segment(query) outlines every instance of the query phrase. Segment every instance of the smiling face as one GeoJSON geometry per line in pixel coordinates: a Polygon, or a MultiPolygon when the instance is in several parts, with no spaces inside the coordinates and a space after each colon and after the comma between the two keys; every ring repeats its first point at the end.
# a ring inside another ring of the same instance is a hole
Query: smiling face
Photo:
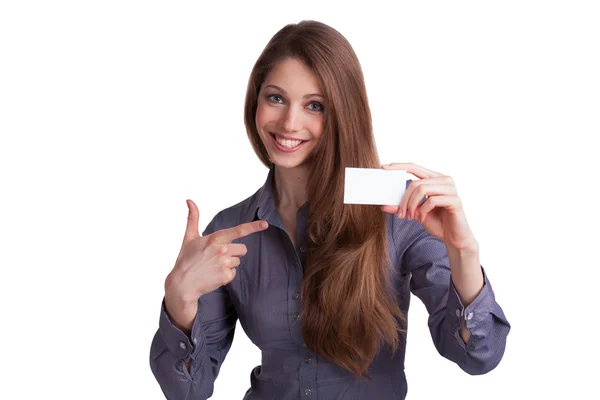
{"type": "Polygon", "coordinates": [[[318,84],[317,78],[309,68],[301,61],[294,59],[285,59],[277,64],[270,72],[261,86],[258,98],[255,121],[258,132],[272,162],[277,166],[284,168],[293,168],[303,165],[316,145],[323,132],[324,126],[324,98],[318,84]]]}

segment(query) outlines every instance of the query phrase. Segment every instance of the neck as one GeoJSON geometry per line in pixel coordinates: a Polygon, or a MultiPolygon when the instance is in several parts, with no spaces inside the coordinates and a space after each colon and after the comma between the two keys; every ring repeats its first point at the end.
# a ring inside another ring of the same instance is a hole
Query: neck
{"type": "Polygon", "coordinates": [[[298,210],[302,205],[308,201],[307,189],[306,189],[308,177],[308,168],[305,166],[300,166],[293,168],[284,168],[275,166],[273,187],[275,200],[275,206],[279,209],[289,209],[298,210]]]}

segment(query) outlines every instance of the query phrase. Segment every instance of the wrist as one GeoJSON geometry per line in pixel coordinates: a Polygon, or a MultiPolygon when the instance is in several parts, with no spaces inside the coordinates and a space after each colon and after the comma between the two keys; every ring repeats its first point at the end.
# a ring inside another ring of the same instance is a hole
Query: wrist
{"type": "Polygon", "coordinates": [[[181,300],[174,300],[167,296],[165,296],[165,310],[172,324],[189,336],[197,313],[197,301],[192,303],[190,302],[185,302],[181,300]]]}
{"type": "Polygon", "coordinates": [[[460,248],[455,248],[447,245],[447,249],[451,273],[451,278],[462,303],[466,308],[476,297],[484,286],[484,277],[481,268],[479,253],[479,248],[475,241],[474,244],[460,248]]]}
{"type": "Polygon", "coordinates": [[[460,246],[453,246],[448,243],[444,243],[448,253],[451,253],[456,256],[470,256],[474,254],[479,254],[479,245],[476,239],[472,238],[463,242],[460,246]]]}

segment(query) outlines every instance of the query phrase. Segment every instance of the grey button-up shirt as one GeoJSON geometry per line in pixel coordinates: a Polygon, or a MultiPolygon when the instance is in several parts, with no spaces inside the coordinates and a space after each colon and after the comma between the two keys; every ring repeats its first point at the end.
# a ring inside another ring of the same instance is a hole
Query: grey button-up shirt
{"type": "MultiPolygon", "coordinates": [[[[198,312],[189,338],[171,323],[162,303],[158,330],[152,342],[150,354],[150,367],[167,399],[206,399],[212,395],[215,380],[232,343],[237,319],[253,343],[262,350],[262,363],[251,371],[251,385],[243,400],[281,400],[404,399],[408,390],[404,371],[405,341],[392,357],[389,347],[382,347],[368,369],[371,380],[360,379],[310,350],[304,345],[301,334],[301,285],[303,278],[303,264],[307,241],[307,209],[305,204],[298,210],[296,230],[297,248],[293,246],[275,206],[272,188],[273,166],[263,187],[243,202],[219,212],[207,226],[203,235],[258,219],[267,220],[270,225],[268,229],[237,240],[233,243],[244,243],[248,249],[233,281],[199,299],[198,312]],[[191,358],[190,372],[185,367],[186,358],[191,358]]],[[[446,248],[440,240],[428,234],[417,221],[411,221],[387,214],[387,240],[392,267],[398,271],[394,283],[403,312],[408,313],[411,292],[423,302],[430,316],[428,322],[433,341],[440,354],[452,361],[469,374],[483,374],[494,368],[502,358],[510,326],[501,308],[495,300],[491,285],[484,272],[485,285],[477,298],[465,309],[452,283],[446,248]],[[466,345],[458,335],[462,319],[472,335],[466,345]]]]}

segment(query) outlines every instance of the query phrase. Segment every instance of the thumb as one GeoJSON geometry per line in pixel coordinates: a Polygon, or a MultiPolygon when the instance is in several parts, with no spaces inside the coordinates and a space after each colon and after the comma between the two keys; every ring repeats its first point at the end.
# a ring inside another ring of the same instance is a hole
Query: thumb
{"type": "Polygon", "coordinates": [[[195,204],[191,199],[186,200],[188,208],[188,217],[185,235],[183,240],[184,244],[196,238],[200,237],[198,226],[199,226],[199,210],[195,204]]]}

